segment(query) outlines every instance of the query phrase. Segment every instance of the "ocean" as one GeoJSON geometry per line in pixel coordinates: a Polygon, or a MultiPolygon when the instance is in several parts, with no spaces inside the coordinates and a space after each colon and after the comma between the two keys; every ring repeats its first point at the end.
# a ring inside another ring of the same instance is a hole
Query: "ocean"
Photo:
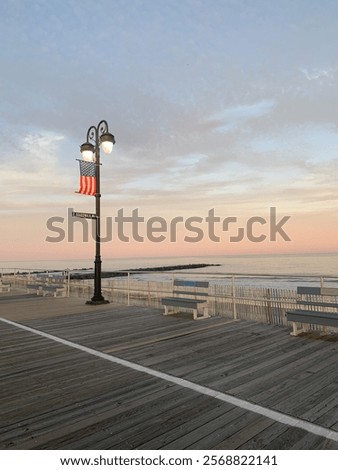
{"type": "MultiPolygon", "coordinates": [[[[327,253],[325,254],[292,254],[270,255],[245,255],[237,256],[233,255],[219,256],[153,258],[103,259],[102,271],[128,270],[169,266],[197,264],[218,264],[220,265],[190,270],[191,275],[208,278],[212,282],[229,282],[230,276],[235,274],[238,282],[243,285],[292,288],[296,285],[318,285],[321,276],[328,278],[326,282],[338,283],[338,253],[327,253]]],[[[19,261],[0,261],[0,270],[7,272],[12,269],[21,271],[29,269],[36,270],[76,270],[93,269],[93,260],[41,260],[19,261]]],[[[135,277],[148,280],[158,279],[165,280],[172,278],[170,273],[154,273],[150,272],[145,274],[135,274],[135,277]]]]}

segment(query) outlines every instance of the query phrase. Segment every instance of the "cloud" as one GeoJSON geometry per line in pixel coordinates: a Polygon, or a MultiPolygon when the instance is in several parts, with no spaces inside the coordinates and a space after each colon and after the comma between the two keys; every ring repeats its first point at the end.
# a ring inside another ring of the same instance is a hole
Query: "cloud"
{"type": "Polygon", "coordinates": [[[256,103],[250,104],[239,105],[227,108],[226,109],[211,116],[207,120],[207,124],[212,128],[213,132],[220,133],[229,133],[243,130],[246,126],[251,124],[251,121],[267,116],[273,111],[276,106],[276,100],[263,100],[256,103]]]}
{"type": "Polygon", "coordinates": [[[332,68],[326,69],[328,70],[323,69],[313,68],[309,70],[310,69],[305,68],[301,68],[300,71],[303,73],[307,80],[311,81],[313,80],[317,80],[322,78],[331,79],[333,78],[333,72],[332,68]]]}
{"type": "Polygon", "coordinates": [[[70,178],[64,171],[60,163],[60,154],[59,156],[60,143],[64,140],[64,136],[59,134],[41,130],[38,132],[29,132],[17,138],[16,149],[7,148],[7,153],[11,155],[10,161],[2,156],[2,171],[3,179],[2,188],[3,192],[2,205],[2,210],[15,208],[20,209],[24,209],[28,207],[32,210],[38,210],[42,207],[50,207],[50,200],[65,199],[64,189],[69,186],[70,178]]]}
{"type": "Polygon", "coordinates": [[[255,155],[264,157],[268,154],[271,158],[284,159],[289,164],[298,164],[302,162],[315,162],[320,165],[336,157],[338,150],[338,132],[334,125],[325,123],[319,124],[311,122],[296,126],[285,126],[272,130],[265,134],[261,133],[251,139],[251,148],[255,155]]]}
{"type": "Polygon", "coordinates": [[[233,106],[226,109],[209,117],[208,121],[216,124],[224,122],[225,124],[234,123],[237,125],[245,122],[250,120],[259,118],[268,114],[275,108],[276,104],[276,100],[269,100],[265,99],[256,103],[233,106]]]}

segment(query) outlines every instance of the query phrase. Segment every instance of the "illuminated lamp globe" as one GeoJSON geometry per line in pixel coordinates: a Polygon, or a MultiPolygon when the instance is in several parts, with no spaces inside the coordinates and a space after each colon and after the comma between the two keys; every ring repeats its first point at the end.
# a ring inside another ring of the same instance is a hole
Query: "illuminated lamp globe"
{"type": "Polygon", "coordinates": [[[94,152],[95,150],[93,145],[87,142],[80,146],[80,151],[82,155],[84,161],[93,162],[94,160],[94,152]]]}
{"type": "Polygon", "coordinates": [[[100,141],[102,149],[105,152],[103,153],[109,154],[111,153],[113,149],[113,145],[115,144],[115,139],[113,135],[109,133],[106,133],[101,136],[100,141]]]}

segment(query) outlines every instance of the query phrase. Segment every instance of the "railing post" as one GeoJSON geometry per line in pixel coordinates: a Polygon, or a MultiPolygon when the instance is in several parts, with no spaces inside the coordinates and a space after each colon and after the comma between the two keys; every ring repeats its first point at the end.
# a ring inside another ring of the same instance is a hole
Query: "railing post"
{"type": "Polygon", "coordinates": [[[70,297],[70,269],[67,268],[66,270],[67,274],[67,297],[70,297]]]}
{"type": "Polygon", "coordinates": [[[266,322],[272,324],[272,304],[271,293],[271,289],[269,288],[267,288],[267,306],[268,314],[267,316],[268,322],[266,322]]]}
{"type": "Polygon", "coordinates": [[[127,305],[130,306],[130,272],[128,272],[127,288],[127,305]]]}
{"type": "Polygon", "coordinates": [[[233,312],[233,316],[234,320],[237,320],[237,316],[236,299],[236,292],[235,281],[235,277],[236,276],[232,275],[232,294],[233,312]]]}

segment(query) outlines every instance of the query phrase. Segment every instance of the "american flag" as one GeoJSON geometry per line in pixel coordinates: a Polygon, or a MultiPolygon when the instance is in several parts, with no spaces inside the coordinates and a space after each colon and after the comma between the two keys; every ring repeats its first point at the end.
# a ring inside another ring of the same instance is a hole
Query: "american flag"
{"type": "Polygon", "coordinates": [[[80,166],[80,187],[78,192],[81,194],[90,195],[96,195],[96,162],[88,162],[79,160],[80,166]]]}

